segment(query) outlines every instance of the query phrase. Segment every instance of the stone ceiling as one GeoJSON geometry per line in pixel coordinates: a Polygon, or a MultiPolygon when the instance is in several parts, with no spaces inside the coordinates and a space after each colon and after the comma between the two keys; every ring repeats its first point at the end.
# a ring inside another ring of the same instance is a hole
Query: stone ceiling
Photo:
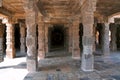
{"type": "MultiPolygon", "coordinates": [[[[76,15],[80,15],[80,9],[85,0],[38,0],[37,7],[38,5],[39,10],[42,14],[42,15],[50,17],[70,17],[76,15]]],[[[100,13],[106,16],[110,16],[110,15],[120,11],[120,0],[97,0],[97,6],[96,10],[97,8],[96,12],[100,13]]],[[[8,9],[8,13],[10,13],[15,14],[13,15],[19,18],[24,18],[25,14],[24,13],[23,4],[22,0],[3,0],[3,7],[0,8],[0,12],[3,13],[5,13],[2,11],[7,11],[8,9]]]]}

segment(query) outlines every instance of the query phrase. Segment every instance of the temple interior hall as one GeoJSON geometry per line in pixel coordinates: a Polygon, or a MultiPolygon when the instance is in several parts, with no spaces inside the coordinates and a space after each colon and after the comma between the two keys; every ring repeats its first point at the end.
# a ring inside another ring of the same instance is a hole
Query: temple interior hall
{"type": "Polygon", "coordinates": [[[0,0],[0,80],[120,80],[120,0],[0,0]]]}

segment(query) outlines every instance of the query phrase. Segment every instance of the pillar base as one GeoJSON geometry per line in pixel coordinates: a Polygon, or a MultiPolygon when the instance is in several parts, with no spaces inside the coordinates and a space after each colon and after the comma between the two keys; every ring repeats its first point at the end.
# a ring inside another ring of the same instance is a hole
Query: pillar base
{"type": "Polygon", "coordinates": [[[6,50],[6,57],[11,59],[14,58],[15,58],[16,54],[15,55],[15,50],[6,50]]]}
{"type": "Polygon", "coordinates": [[[38,65],[37,58],[29,57],[27,55],[27,70],[30,72],[34,72],[38,71],[38,65]]]}
{"type": "Polygon", "coordinates": [[[94,58],[92,54],[83,54],[82,56],[82,60],[81,69],[84,71],[93,71],[94,69],[94,58]]]}

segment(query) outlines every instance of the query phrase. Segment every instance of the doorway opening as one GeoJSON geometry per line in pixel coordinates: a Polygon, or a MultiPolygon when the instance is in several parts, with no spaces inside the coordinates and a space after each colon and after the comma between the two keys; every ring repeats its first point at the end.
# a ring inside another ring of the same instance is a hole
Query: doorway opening
{"type": "Polygon", "coordinates": [[[65,36],[64,25],[54,25],[53,27],[49,29],[49,52],[54,51],[62,50],[65,49],[65,36]]]}

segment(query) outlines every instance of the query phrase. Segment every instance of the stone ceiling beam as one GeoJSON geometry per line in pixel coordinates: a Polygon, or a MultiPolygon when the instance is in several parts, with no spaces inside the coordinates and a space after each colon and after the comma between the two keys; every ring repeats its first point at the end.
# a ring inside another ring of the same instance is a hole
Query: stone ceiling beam
{"type": "Polygon", "coordinates": [[[14,13],[3,7],[0,7],[0,13],[4,15],[9,16],[9,17],[13,15],[14,13]]]}

